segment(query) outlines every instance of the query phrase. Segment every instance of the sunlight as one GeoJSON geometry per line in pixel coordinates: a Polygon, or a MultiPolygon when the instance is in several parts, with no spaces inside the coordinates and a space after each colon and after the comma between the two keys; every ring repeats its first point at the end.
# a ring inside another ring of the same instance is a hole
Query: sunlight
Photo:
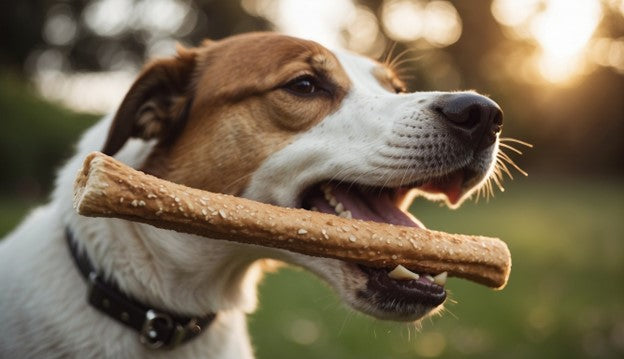
{"type": "Polygon", "coordinates": [[[603,38],[597,38],[590,43],[592,60],[601,66],[614,68],[617,72],[624,74],[624,38],[617,39],[603,38]]]}
{"type": "Polygon", "coordinates": [[[114,109],[121,101],[125,93],[132,83],[135,76],[134,72],[118,71],[76,73],[70,74],[52,70],[44,70],[36,73],[33,79],[35,86],[40,94],[48,100],[60,103],[67,107],[77,111],[89,113],[105,113],[114,109]]]}
{"type": "Polygon", "coordinates": [[[548,0],[546,7],[531,23],[531,32],[545,52],[547,57],[554,53],[558,56],[572,56],[580,52],[584,48],[599,22],[602,14],[600,4],[595,0],[577,0],[573,2],[566,0],[548,0]]]}
{"type": "Polygon", "coordinates": [[[522,26],[524,24],[529,20],[531,16],[537,12],[540,6],[541,0],[495,0],[492,4],[492,12],[497,21],[502,24],[507,26],[514,27],[522,26]]]}
{"type": "Polygon", "coordinates": [[[347,24],[354,20],[355,6],[351,0],[243,0],[241,4],[246,11],[253,15],[264,17],[274,24],[277,30],[285,34],[316,41],[326,46],[334,48],[343,46],[341,34],[347,24]]]}
{"type": "Polygon", "coordinates": [[[400,41],[411,41],[415,40],[421,36],[424,22],[423,17],[423,13],[424,7],[422,3],[405,0],[394,0],[392,1],[385,1],[382,10],[382,20],[385,28],[388,34],[393,40],[400,41]]]}
{"type": "Polygon", "coordinates": [[[498,22],[511,28],[515,37],[532,39],[537,44],[538,49],[532,59],[534,67],[541,78],[549,82],[564,84],[580,74],[586,66],[590,40],[601,20],[603,13],[600,0],[577,0],[573,1],[563,0],[495,0],[492,4],[492,13],[498,22]]]}
{"type": "Polygon", "coordinates": [[[384,26],[389,37],[397,41],[413,41],[423,38],[430,44],[437,47],[443,47],[448,46],[456,42],[461,35],[462,27],[461,19],[454,6],[449,1],[434,1],[428,2],[404,0],[388,0],[383,3],[381,18],[384,26]]]}
{"type": "Polygon", "coordinates": [[[424,38],[431,44],[438,47],[443,47],[448,46],[456,42],[461,37],[462,27],[461,19],[454,6],[449,1],[432,1],[425,6],[425,17],[424,38]]]}
{"type": "Polygon", "coordinates": [[[598,24],[602,15],[600,4],[597,0],[579,0],[572,2],[565,0],[549,0],[546,4],[544,11],[534,18],[530,27],[531,32],[540,46],[542,51],[538,64],[540,72],[545,79],[554,82],[563,82],[581,70],[583,62],[582,56],[592,35],[598,24]]]}

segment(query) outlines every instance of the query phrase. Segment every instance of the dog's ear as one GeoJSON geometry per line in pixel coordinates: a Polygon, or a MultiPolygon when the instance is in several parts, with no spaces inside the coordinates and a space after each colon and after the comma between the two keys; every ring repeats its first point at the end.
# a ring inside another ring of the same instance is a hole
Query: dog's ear
{"type": "Polygon", "coordinates": [[[146,66],[126,95],[119,108],[114,118],[105,143],[102,152],[111,156],[118,152],[129,138],[134,137],[146,139],[157,139],[161,141],[168,141],[185,123],[188,110],[192,101],[192,77],[195,70],[197,53],[196,49],[186,49],[178,47],[177,57],[166,59],[158,60],[146,66]]]}

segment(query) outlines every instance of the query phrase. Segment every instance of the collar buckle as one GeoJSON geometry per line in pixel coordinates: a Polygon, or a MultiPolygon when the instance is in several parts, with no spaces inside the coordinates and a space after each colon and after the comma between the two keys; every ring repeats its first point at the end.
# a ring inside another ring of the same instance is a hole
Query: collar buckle
{"type": "Polygon", "coordinates": [[[170,343],[170,339],[175,339],[175,335],[171,332],[175,329],[182,329],[175,326],[173,320],[170,315],[150,309],[146,312],[145,319],[139,337],[141,343],[151,349],[157,349],[165,347],[172,348],[178,343],[170,343]]]}

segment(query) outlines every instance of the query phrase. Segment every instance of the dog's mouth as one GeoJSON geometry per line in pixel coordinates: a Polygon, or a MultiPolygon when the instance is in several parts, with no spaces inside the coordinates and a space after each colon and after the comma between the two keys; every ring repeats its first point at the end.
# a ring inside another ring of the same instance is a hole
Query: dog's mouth
{"type": "MultiPolygon", "coordinates": [[[[343,217],[410,227],[426,228],[418,219],[406,211],[406,200],[410,199],[409,193],[414,189],[438,195],[442,194],[451,204],[457,203],[466,191],[466,185],[475,182],[477,174],[469,170],[461,169],[442,176],[411,183],[405,186],[395,187],[370,186],[351,182],[325,181],[314,185],[303,192],[301,199],[302,207],[309,210],[332,214],[343,217]]],[[[376,304],[383,312],[393,319],[400,320],[412,320],[416,305],[421,312],[423,307],[431,309],[442,304],[446,298],[446,273],[418,273],[402,266],[394,268],[374,268],[361,265],[354,266],[367,278],[366,288],[357,294],[360,298],[376,304]]]]}

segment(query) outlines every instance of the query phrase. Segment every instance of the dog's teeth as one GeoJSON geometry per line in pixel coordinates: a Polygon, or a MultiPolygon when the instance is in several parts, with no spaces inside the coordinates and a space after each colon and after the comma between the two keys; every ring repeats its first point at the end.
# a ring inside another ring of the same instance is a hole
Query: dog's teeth
{"type": "Polygon", "coordinates": [[[335,207],[335,209],[336,213],[340,214],[345,211],[344,205],[340,202],[338,202],[335,207]]]}
{"type": "Polygon", "coordinates": [[[345,218],[350,219],[354,218],[352,217],[352,213],[348,210],[346,210],[342,212],[339,215],[339,216],[345,218]]]}
{"type": "Polygon", "coordinates": [[[328,201],[329,201],[329,204],[333,207],[335,207],[338,203],[335,197],[331,196],[333,197],[330,197],[328,201]]]}
{"type": "Polygon", "coordinates": [[[448,273],[445,271],[433,277],[433,281],[434,283],[439,285],[442,286],[446,284],[448,273]]]}
{"type": "Polygon", "coordinates": [[[419,279],[420,276],[416,273],[413,272],[401,265],[397,265],[392,271],[388,273],[388,276],[393,279],[400,280],[410,280],[414,279],[415,280],[419,279]]]}
{"type": "Polygon", "coordinates": [[[430,275],[424,275],[423,277],[429,281],[432,282],[434,282],[434,278],[430,275]]]}
{"type": "Polygon", "coordinates": [[[319,211],[317,207],[314,206],[309,209],[312,211],[317,211],[318,212],[319,211]]]}

